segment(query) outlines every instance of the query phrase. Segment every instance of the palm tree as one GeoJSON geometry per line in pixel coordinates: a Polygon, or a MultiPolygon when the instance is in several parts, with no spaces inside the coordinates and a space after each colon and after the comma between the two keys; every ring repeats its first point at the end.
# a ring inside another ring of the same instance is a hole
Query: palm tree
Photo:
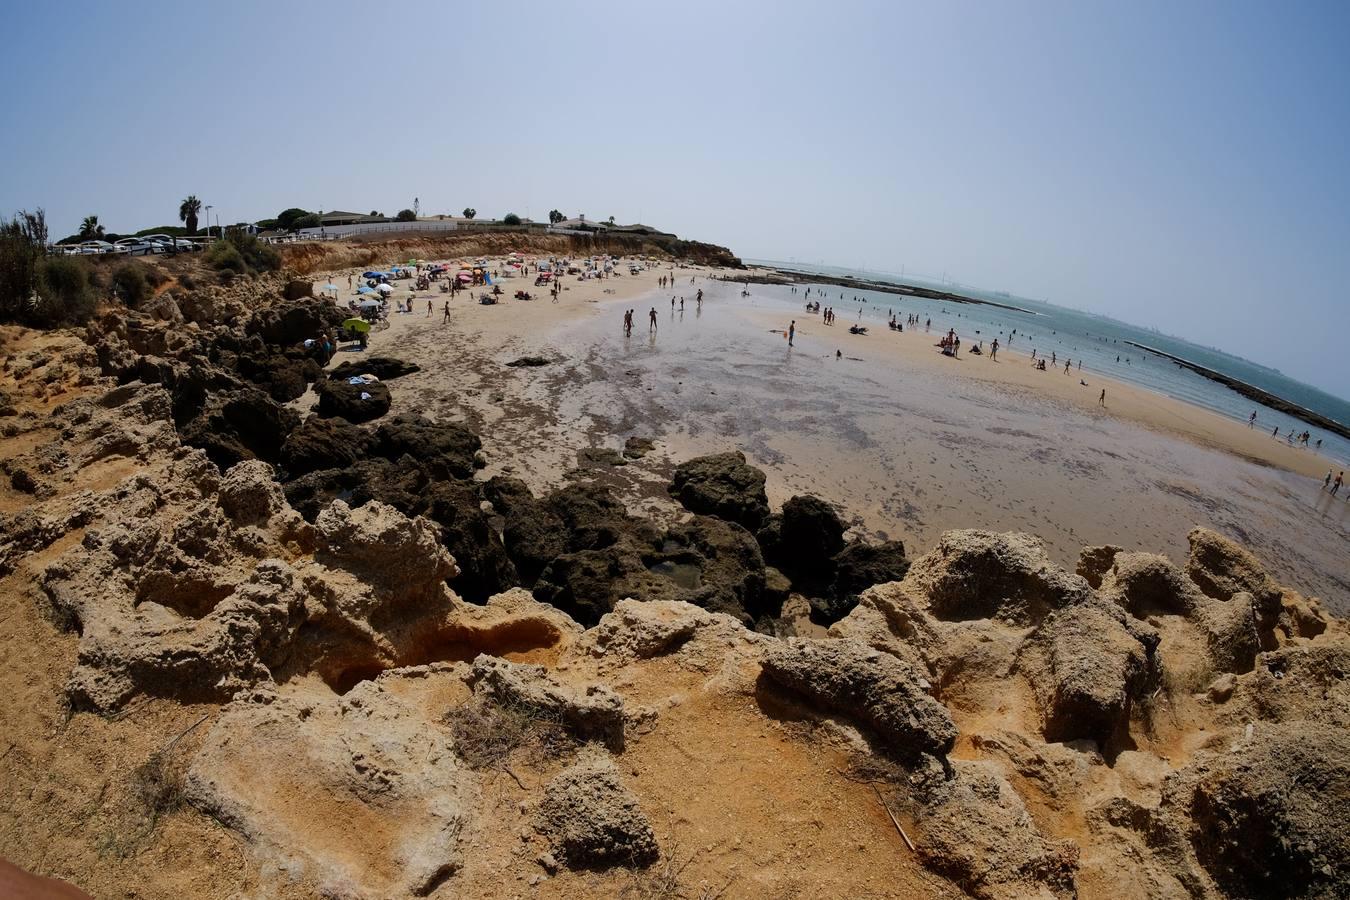
{"type": "Polygon", "coordinates": [[[78,236],[83,240],[90,240],[100,238],[104,235],[105,231],[98,221],[98,216],[94,215],[89,215],[83,220],[78,236]]]}
{"type": "Polygon", "coordinates": [[[189,195],[180,205],[179,213],[180,221],[184,222],[189,233],[196,234],[198,226],[198,215],[202,208],[202,202],[194,195],[189,195]]]}

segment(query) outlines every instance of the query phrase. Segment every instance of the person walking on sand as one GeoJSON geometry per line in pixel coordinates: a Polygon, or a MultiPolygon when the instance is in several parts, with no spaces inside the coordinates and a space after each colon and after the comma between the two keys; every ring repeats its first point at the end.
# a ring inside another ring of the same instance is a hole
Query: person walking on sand
{"type": "Polygon", "coordinates": [[[1252,428],[1257,418],[1257,412],[1253,411],[1249,417],[1248,426],[1250,428],[1252,428]]]}
{"type": "Polygon", "coordinates": [[[1333,481],[1330,492],[1332,496],[1336,496],[1338,493],[1343,483],[1344,473],[1342,470],[1333,481]]]}
{"type": "Polygon", "coordinates": [[[991,348],[991,353],[990,357],[991,361],[996,361],[997,354],[999,346],[999,342],[997,338],[992,341],[991,348]]]}
{"type": "Polygon", "coordinates": [[[792,320],[788,330],[788,342],[790,347],[794,346],[795,332],[795,320],[792,320]]]}
{"type": "Polygon", "coordinates": [[[1323,490],[1328,490],[1333,477],[1332,471],[1333,470],[1329,469],[1327,474],[1324,479],[1323,490]]]}
{"type": "Polygon", "coordinates": [[[433,309],[433,302],[431,298],[428,298],[427,302],[427,306],[426,317],[431,317],[433,309]]]}
{"type": "Polygon", "coordinates": [[[444,302],[442,323],[447,325],[450,321],[450,310],[448,300],[444,302]]]}
{"type": "Polygon", "coordinates": [[[1279,429],[1279,425],[1275,426],[1272,433],[1272,437],[1278,437],[1279,429]]]}
{"type": "Polygon", "coordinates": [[[649,313],[649,332],[653,332],[658,330],[657,319],[657,314],[655,309],[653,306],[649,313]]]}
{"type": "Polygon", "coordinates": [[[1099,407],[1105,407],[1106,388],[1103,388],[1099,396],[1099,407]]]}

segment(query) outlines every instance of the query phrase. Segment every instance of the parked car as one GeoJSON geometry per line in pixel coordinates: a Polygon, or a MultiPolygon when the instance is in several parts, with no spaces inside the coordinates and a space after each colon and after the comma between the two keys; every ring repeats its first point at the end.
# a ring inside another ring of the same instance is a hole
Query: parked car
{"type": "Polygon", "coordinates": [[[132,256],[145,255],[163,252],[162,246],[156,242],[143,238],[125,238],[116,242],[113,246],[113,252],[123,253],[132,256]]]}
{"type": "Polygon", "coordinates": [[[99,240],[91,240],[80,243],[75,253],[78,255],[99,255],[114,252],[114,245],[108,242],[99,240]]]}

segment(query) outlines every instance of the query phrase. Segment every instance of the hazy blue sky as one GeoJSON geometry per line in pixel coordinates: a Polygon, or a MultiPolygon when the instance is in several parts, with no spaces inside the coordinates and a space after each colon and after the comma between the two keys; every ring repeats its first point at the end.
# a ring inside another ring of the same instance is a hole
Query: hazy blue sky
{"type": "Polygon", "coordinates": [[[180,199],[194,192],[230,222],[273,215],[283,207],[396,211],[420,196],[423,210],[545,215],[549,209],[647,223],[730,246],[742,256],[799,259],[937,275],[1114,315],[1246,355],[1345,397],[1350,393],[1350,3],[819,3],[250,3],[23,3],[5,0],[7,74],[0,94],[9,127],[0,175],[0,211],[44,206],[57,236],[93,212],[113,231],[173,222],[180,199]]]}

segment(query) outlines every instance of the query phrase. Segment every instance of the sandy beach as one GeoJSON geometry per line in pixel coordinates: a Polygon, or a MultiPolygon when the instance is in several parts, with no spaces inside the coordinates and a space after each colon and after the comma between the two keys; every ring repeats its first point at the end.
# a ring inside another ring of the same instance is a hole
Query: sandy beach
{"type": "Polygon", "coordinates": [[[579,467],[577,452],[587,448],[619,449],[628,435],[654,437],[659,451],[638,465],[613,468],[582,466],[585,475],[617,486],[634,508],[656,515],[677,515],[661,487],[674,464],[697,454],[740,448],[769,473],[768,493],[775,504],[796,493],[816,493],[839,505],[861,533],[924,545],[951,527],[1031,530],[1048,540],[1053,556],[1068,565],[1084,543],[1110,543],[1182,553],[1186,531],[1196,523],[1213,527],[1260,549],[1289,584],[1323,597],[1333,608],[1350,609],[1350,585],[1342,565],[1350,508],[1318,490],[1329,461],[1213,412],[1090,372],[1036,371],[1025,347],[986,356],[943,357],[934,344],[956,318],[899,333],[871,321],[868,336],[850,335],[846,318],[829,327],[803,309],[787,288],[753,285],[745,298],[732,272],[658,266],[634,276],[582,281],[568,276],[559,302],[510,300],[518,285],[540,296],[531,279],[504,279],[504,302],[488,307],[462,296],[451,303],[451,324],[441,324],[442,294],[432,293],[433,312],[391,313],[391,328],[372,337],[370,353],[406,356],[424,367],[395,398],[395,409],[469,422],[483,433],[491,474],[512,474],[541,491],[579,467]],[[503,364],[533,353],[551,359],[551,366],[515,369],[503,364]],[[633,338],[622,338],[622,310],[636,309],[633,338]],[[796,319],[795,347],[786,347],[786,327],[796,319]],[[674,274],[675,287],[657,290],[657,278],[674,274]],[[658,311],[658,331],[649,333],[646,312],[658,311]],[[694,302],[699,288],[706,292],[702,310],[694,302]]]}

